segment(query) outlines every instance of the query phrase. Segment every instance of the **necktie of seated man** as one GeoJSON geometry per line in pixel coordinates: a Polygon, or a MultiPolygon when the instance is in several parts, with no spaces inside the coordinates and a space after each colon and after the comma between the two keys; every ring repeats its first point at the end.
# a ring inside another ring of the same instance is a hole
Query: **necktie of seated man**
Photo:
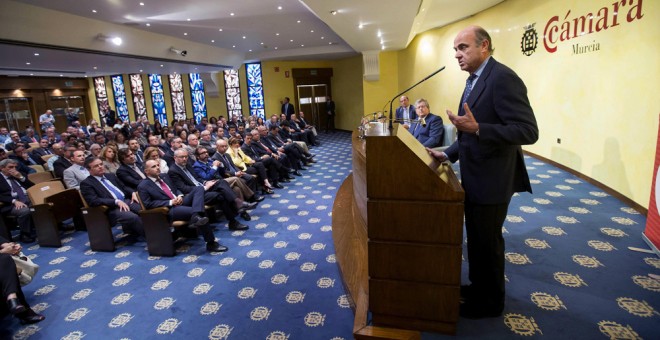
{"type": "Polygon", "coordinates": [[[158,180],[161,188],[171,200],[175,198],[172,192],[165,182],[161,179],[159,178],[158,180]]]}
{"type": "Polygon", "coordinates": [[[104,177],[101,177],[101,181],[106,188],[111,192],[113,193],[116,198],[122,201],[123,201],[125,197],[124,196],[122,192],[117,188],[108,180],[104,177]]]}
{"type": "Polygon", "coordinates": [[[13,191],[16,193],[16,197],[20,202],[28,204],[29,200],[23,189],[23,188],[14,178],[10,178],[9,181],[13,191]]]}

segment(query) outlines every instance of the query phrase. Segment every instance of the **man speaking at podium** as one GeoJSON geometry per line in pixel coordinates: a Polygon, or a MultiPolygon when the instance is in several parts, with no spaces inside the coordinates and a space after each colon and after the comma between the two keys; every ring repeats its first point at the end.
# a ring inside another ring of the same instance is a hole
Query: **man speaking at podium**
{"type": "Polygon", "coordinates": [[[460,316],[468,318],[498,317],[503,313],[505,294],[504,271],[504,243],[502,228],[513,192],[532,191],[520,145],[536,143],[538,136],[538,129],[533,111],[529,103],[525,85],[515,72],[492,58],[493,49],[490,35],[482,27],[472,26],[460,32],[454,40],[455,57],[462,69],[470,74],[456,115],[447,110],[448,117],[458,130],[458,139],[443,153],[426,148],[429,154],[439,161],[449,160],[453,162],[460,160],[461,179],[465,194],[465,214],[470,285],[461,287],[461,297],[460,316]]]}

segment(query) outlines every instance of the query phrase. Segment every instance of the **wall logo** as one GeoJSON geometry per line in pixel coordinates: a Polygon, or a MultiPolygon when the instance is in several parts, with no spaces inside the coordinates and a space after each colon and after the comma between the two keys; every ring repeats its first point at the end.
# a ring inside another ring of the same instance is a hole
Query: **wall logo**
{"type": "Polygon", "coordinates": [[[538,43],[538,36],[536,30],[534,29],[535,23],[523,27],[525,31],[522,37],[521,44],[521,50],[523,54],[527,56],[531,56],[536,50],[538,43]]]}

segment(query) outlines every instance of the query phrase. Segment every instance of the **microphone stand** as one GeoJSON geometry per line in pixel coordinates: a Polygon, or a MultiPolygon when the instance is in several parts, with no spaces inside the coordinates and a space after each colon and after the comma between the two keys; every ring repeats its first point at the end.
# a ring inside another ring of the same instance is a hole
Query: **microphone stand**
{"type": "Polygon", "coordinates": [[[438,73],[445,69],[446,66],[443,66],[420,81],[395,96],[394,96],[390,102],[389,123],[388,127],[390,131],[390,135],[392,133],[393,127],[392,109],[393,101],[398,97],[411,90],[420,84],[426,81],[438,73]]]}

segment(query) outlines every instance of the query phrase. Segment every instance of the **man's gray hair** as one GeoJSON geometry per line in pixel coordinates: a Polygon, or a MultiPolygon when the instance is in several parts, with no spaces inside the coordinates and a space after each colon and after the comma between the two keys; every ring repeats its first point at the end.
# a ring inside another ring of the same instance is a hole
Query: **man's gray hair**
{"type": "Polygon", "coordinates": [[[18,164],[18,160],[17,162],[16,160],[7,158],[1,161],[0,162],[0,169],[4,169],[5,168],[10,164],[18,164]]]}

